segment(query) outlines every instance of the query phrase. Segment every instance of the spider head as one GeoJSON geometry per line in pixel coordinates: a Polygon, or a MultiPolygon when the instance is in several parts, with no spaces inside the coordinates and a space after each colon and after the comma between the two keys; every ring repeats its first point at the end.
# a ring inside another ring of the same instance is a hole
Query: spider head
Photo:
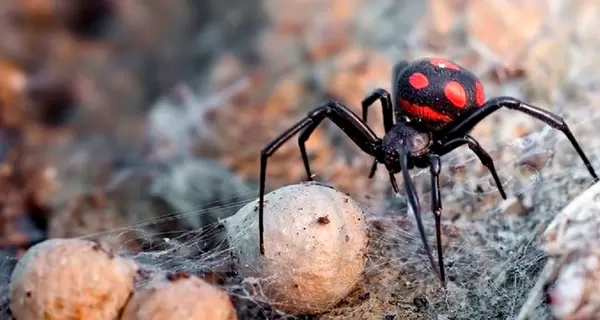
{"type": "Polygon", "coordinates": [[[428,132],[409,125],[405,123],[399,122],[383,137],[381,144],[383,163],[389,168],[397,167],[399,156],[401,152],[407,152],[410,159],[418,158],[427,154],[428,153],[433,142],[433,140],[430,133],[428,132]]]}

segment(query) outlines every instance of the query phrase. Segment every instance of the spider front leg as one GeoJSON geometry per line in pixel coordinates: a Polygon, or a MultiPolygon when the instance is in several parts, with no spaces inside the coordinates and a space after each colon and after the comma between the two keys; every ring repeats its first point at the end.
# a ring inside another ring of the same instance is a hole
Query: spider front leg
{"type": "Polygon", "coordinates": [[[374,159],[368,178],[370,179],[373,178],[376,172],[378,163],[377,160],[378,159],[374,159]]]}
{"type": "MultiPolygon", "coordinates": [[[[367,95],[363,100],[361,104],[362,106],[362,119],[367,124],[368,112],[369,107],[373,105],[379,99],[382,105],[384,129],[386,133],[393,127],[394,123],[394,113],[393,106],[389,92],[381,88],[377,88],[367,95]]],[[[377,167],[377,161],[378,160],[374,159],[368,178],[370,179],[373,177],[376,171],[377,167]]]]}
{"type": "Polygon", "coordinates": [[[497,188],[501,195],[504,200],[508,199],[502,185],[501,181],[497,173],[494,163],[493,158],[489,154],[474,138],[469,135],[465,135],[464,137],[453,139],[445,143],[439,148],[436,149],[436,153],[442,156],[452,151],[461,146],[467,144],[471,151],[473,151],[480,161],[488,170],[491,174],[493,178],[497,188]]]}
{"type": "Polygon", "coordinates": [[[261,254],[264,254],[264,243],[263,234],[264,230],[263,217],[263,211],[267,164],[268,158],[272,155],[286,142],[298,132],[303,131],[299,138],[299,145],[307,169],[307,173],[311,176],[308,164],[308,156],[306,155],[305,142],[325,117],[329,119],[351,138],[359,147],[364,152],[374,156],[381,142],[381,141],[369,127],[355,114],[350,109],[338,102],[330,102],[313,110],[303,119],[298,122],[268,144],[261,152],[261,159],[259,195],[259,242],[261,254]]]}
{"type": "Polygon", "coordinates": [[[362,118],[365,123],[367,123],[368,109],[375,101],[380,100],[382,104],[384,128],[386,133],[391,129],[394,124],[394,120],[398,121],[402,115],[396,105],[398,80],[400,74],[408,65],[408,61],[399,61],[392,66],[391,85],[392,97],[387,90],[380,88],[374,90],[363,99],[362,104],[362,118]]]}
{"type": "MultiPolygon", "coordinates": [[[[405,150],[401,150],[399,157],[399,162],[403,179],[404,186],[408,199],[409,204],[417,222],[417,227],[429,261],[432,268],[440,278],[441,282],[445,287],[445,278],[442,270],[437,267],[434,260],[430,247],[428,243],[422,219],[420,201],[413,182],[410,176],[408,162],[408,152],[405,150]]],[[[397,182],[394,175],[390,169],[388,168],[390,180],[395,194],[399,195],[399,190],[397,182]]]]}
{"type": "Polygon", "coordinates": [[[503,107],[513,110],[519,111],[529,115],[547,124],[553,128],[562,131],[570,142],[588,169],[595,181],[599,180],[597,175],[586,155],[563,118],[553,113],[526,103],[518,99],[511,97],[497,97],[489,100],[476,111],[464,119],[454,125],[449,126],[449,129],[445,132],[446,136],[460,136],[468,132],[482,120],[494,112],[503,107]]]}
{"type": "Polygon", "coordinates": [[[390,94],[387,90],[380,88],[376,88],[364,98],[361,104],[362,108],[362,119],[367,124],[368,112],[369,107],[373,105],[376,101],[380,101],[382,106],[383,116],[384,129],[386,133],[393,127],[394,123],[394,112],[390,94]]]}
{"type": "MultiPolygon", "coordinates": [[[[318,126],[324,117],[326,112],[317,112],[318,108],[311,113],[316,115],[314,116],[321,120],[315,120],[310,124],[305,127],[300,134],[298,138],[298,145],[300,150],[303,163],[307,176],[307,181],[314,181],[314,176],[310,168],[310,163],[306,149],[306,142],[314,131],[318,126]]],[[[344,117],[350,118],[354,121],[359,121],[361,126],[365,128],[369,131],[367,135],[371,135],[377,139],[378,139],[372,131],[367,125],[366,122],[360,122],[354,113],[349,109],[340,103],[335,103],[335,107],[330,107],[343,110],[344,117]]],[[[373,147],[368,147],[368,150],[364,149],[365,147],[361,147],[363,151],[369,154],[373,154],[373,147]]],[[[345,129],[338,124],[340,128],[345,131],[345,129]]],[[[354,142],[358,145],[361,146],[359,143],[354,142]]]]}
{"type": "MultiPolygon", "coordinates": [[[[367,120],[368,109],[377,99],[381,99],[383,111],[383,118],[385,131],[386,133],[393,127],[394,119],[399,122],[402,116],[401,110],[397,106],[398,79],[401,72],[408,65],[408,61],[400,61],[395,63],[392,69],[391,86],[392,90],[391,103],[389,93],[385,90],[380,88],[373,91],[362,101],[363,116],[363,120],[366,124],[367,120]]],[[[378,163],[376,159],[374,159],[368,178],[373,178],[376,172],[378,163]]]]}

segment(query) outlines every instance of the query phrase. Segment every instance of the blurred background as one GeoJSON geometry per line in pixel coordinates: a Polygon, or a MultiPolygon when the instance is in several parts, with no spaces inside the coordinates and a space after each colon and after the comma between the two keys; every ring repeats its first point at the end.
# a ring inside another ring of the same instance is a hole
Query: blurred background
{"type": "MultiPolygon", "coordinates": [[[[597,54],[600,47],[600,2],[595,0],[243,0],[3,0],[0,4],[0,231],[1,279],[7,280],[15,260],[30,246],[49,237],[73,237],[100,233],[122,227],[127,229],[110,238],[116,247],[143,252],[146,244],[130,239],[149,238],[158,232],[197,230],[218,218],[234,213],[236,208],[226,204],[257,198],[256,186],[260,151],[268,142],[321,102],[337,98],[358,112],[362,98],[375,87],[390,89],[391,67],[395,61],[437,56],[452,59],[481,77],[488,96],[512,95],[556,112],[566,117],[594,163],[598,164],[596,102],[600,92],[597,54]],[[175,213],[195,211],[201,206],[212,212],[207,215],[182,215],[143,227],[126,228],[175,213]]],[[[503,111],[491,116],[472,133],[493,154],[501,174],[517,198],[507,211],[523,212],[537,203],[547,204],[544,210],[553,211],[582,189],[587,173],[568,145],[558,151],[544,138],[540,145],[522,138],[548,129],[527,116],[503,111]],[[530,176],[543,167],[546,175],[573,180],[558,202],[549,191],[522,205],[532,191],[530,176]]],[[[366,179],[372,162],[337,129],[325,123],[308,142],[312,167],[318,178],[376,208],[391,196],[385,171],[371,179],[366,179]]],[[[459,154],[445,163],[445,215],[454,220],[466,212],[484,212],[501,199],[489,184],[486,169],[459,154]],[[458,186],[479,194],[476,202],[471,194],[456,191],[458,186]]],[[[267,184],[270,189],[306,179],[295,140],[284,147],[270,160],[267,184]]],[[[380,110],[374,107],[368,121],[380,136],[383,132],[380,110]]],[[[420,192],[427,192],[428,177],[416,175],[420,192]]]]}

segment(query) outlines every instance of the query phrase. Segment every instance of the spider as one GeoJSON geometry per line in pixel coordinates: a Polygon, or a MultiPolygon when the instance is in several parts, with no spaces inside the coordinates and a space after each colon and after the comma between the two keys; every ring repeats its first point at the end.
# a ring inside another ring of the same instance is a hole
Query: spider
{"type": "Polygon", "coordinates": [[[444,286],[446,282],[442,249],[440,224],[442,209],[439,181],[441,166],[441,157],[459,147],[467,145],[489,171],[502,198],[507,198],[491,157],[469,133],[481,121],[502,107],[522,112],[540,120],[552,127],[563,132],[587,167],[596,182],[598,177],[586,155],[562,117],[512,97],[498,97],[485,101],[484,90],[478,78],[471,72],[451,61],[437,58],[424,58],[413,62],[401,61],[394,65],[392,72],[392,94],[381,88],[376,88],[362,100],[362,119],[342,103],[333,100],[312,110],[302,119],[268,144],[261,152],[259,211],[260,252],[264,255],[263,228],[263,208],[267,161],[272,154],[295,134],[299,133],[298,142],[308,180],[313,180],[305,143],[323,119],[329,119],[344,132],[361,150],[375,158],[368,178],[373,178],[378,164],[383,164],[387,169],[393,192],[398,195],[400,191],[394,175],[401,172],[409,206],[415,217],[421,240],[432,268],[444,286]],[[431,184],[431,209],[434,216],[435,224],[438,264],[436,265],[423,227],[419,197],[409,174],[411,168],[430,168],[431,184]],[[382,106],[385,135],[380,139],[367,124],[367,109],[379,100],[382,106]]]}

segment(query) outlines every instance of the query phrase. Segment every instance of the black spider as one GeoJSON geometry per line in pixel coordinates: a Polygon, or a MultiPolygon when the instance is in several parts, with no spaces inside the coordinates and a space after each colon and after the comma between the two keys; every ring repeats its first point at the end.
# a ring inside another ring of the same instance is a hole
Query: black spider
{"type": "Polygon", "coordinates": [[[440,221],[442,208],[439,184],[441,164],[440,157],[466,144],[489,170],[502,197],[506,200],[506,195],[494,166],[493,159],[469,133],[475,125],[494,112],[503,107],[528,114],[563,132],[571,143],[587,167],[594,180],[599,180],[595,171],[562,117],[524,102],[512,97],[498,97],[486,101],[481,83],[474,74],[452,62],[441,59],[422,59],[410,63],[403,61],[395,65],[393,71],[393,99],[385,89],[377,88],[362,101],[363,115],[361,119],[341,102],[331,101],[311,111],[308,115],[271,142],[262,150],[261,159],[259,214],[260,250],[264,255],[263,230],[263,207],[267,160],[282,144],[301,131],[298,141],[308,179],[313,180],[304,144],[323,119],[328,118],[346,133],[361,150],[375,158],[369,177],[373,177],[379,162],[387,168],[394,192],[398,194],[399,190],[394,174],[401,172],[409,203],[417,221],[418,229],[432,267],[445,285],[445,275],[442,251],[440,221]],[[438,267],[436,267],[425,233],[421,217],[420,201],[408,171],[415,168],[430,168],[432,189],[432,210],[435,220],[438,260],[438,267]],[[377,100],[381,101],[383,109],[383,123],[386,133],[383,138],[378,138],[366,123],[368,109],[377,100]]]}

